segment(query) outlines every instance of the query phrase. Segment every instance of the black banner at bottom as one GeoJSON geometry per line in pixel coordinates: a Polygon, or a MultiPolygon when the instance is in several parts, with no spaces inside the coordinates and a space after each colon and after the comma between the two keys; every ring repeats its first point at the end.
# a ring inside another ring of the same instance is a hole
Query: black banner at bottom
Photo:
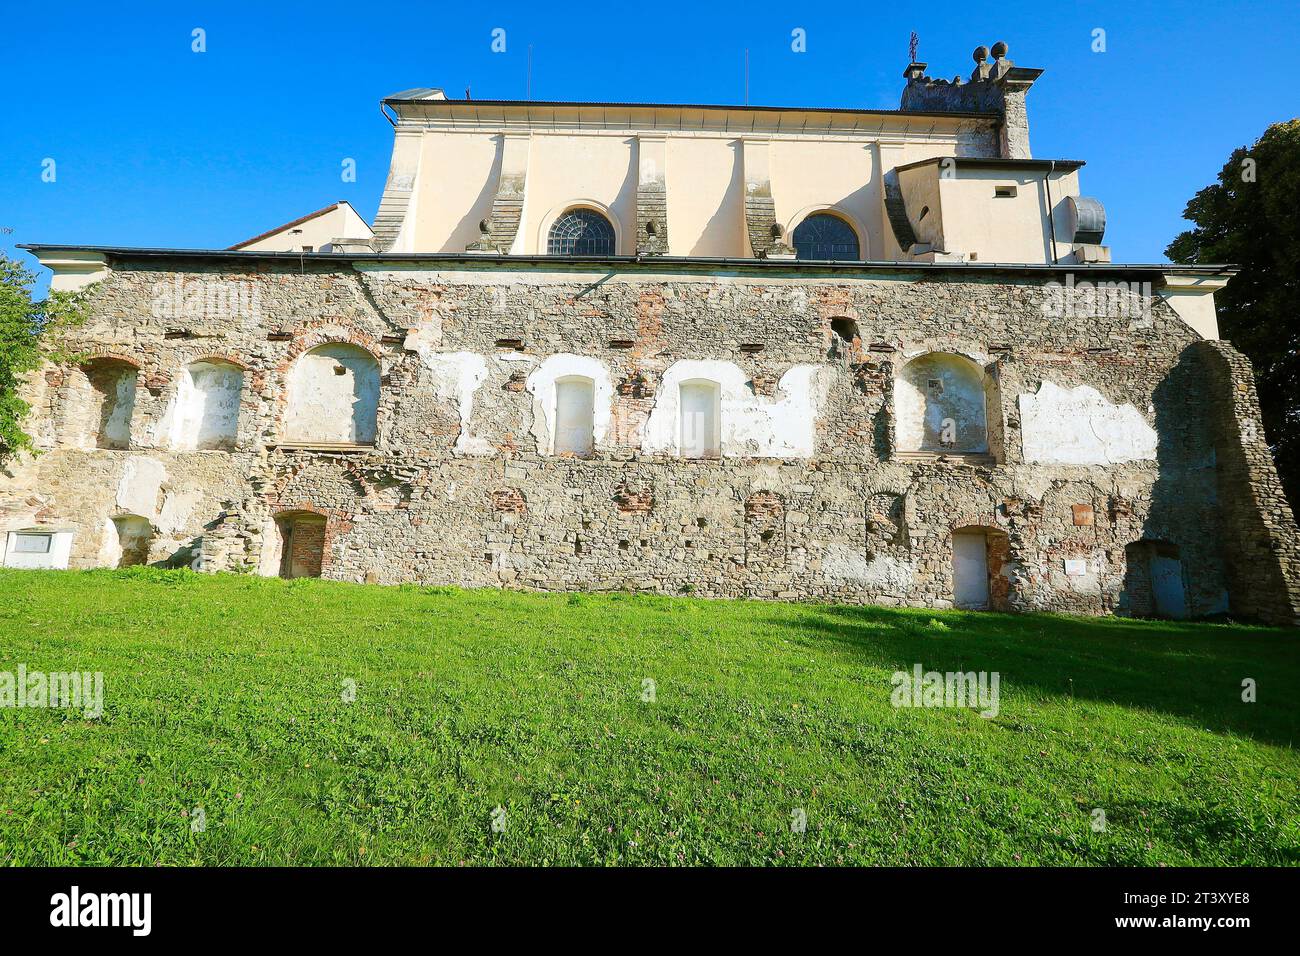
{"type": "Polygon", "coordinates": [[[453,869],[13,869],[0,872],[0,914],[8,943],[35,935],[89,941],[242,942],[342,943],[374,939],[375,932],[418,931],[455,926],[485,928],[495,940],[515,932],[551,942],[597,936],[608,941],[608,920],[618,918],[634,933],[661,934],[685,920],[726,933],[731,943],[755,933],[765,938],[789,920],[804,936],[828,932],[893,932],[910,925],[925,939],[937,932],[974,942],[990,931],[1007,936],[1079,938],[1134,935],[1201,936],[1224,943],[1257,929],[1281,930],[1294,923],[1297,871],[1248,869],[1114,869],[569,870],[453,869]]]}

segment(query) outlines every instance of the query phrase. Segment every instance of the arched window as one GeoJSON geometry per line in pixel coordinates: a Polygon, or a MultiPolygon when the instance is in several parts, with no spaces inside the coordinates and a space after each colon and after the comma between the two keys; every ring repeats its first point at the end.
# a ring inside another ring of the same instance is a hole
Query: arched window
{"type": "Polygon", "coordinates": [[[232,450],[235,446],[243,380],[243,371],[232,363],[216,360],[205,360],[192,363],[182,370],[172,409],[170,432],[171,446],[177,450],[214,449],[232,450]]]}
{"type": "Polygon", "coordinates": [[[720,457],[720,385],[716,382],[705,380],[691,380],[679,384],[680,425],[679,449],[681,457],[715,459],[720,457]]]}
{"type": "Polygon", "coordinates": [[[289,375],[285,438],[287,442],[302,444],[374,444],[380,380],[379,362],[364,349],[345,343],[330,343],[313,348],[298,359],[289,375]]]}
{"type": "Polygon", "coordinates": [[[986,400],[983,370],[974,362],[960,355],[944,353],[928,353],[914,359],[905,365],[899,374],[895,389],[896,435],[897,450],[903,452],[928,452],[938,454],[983,454],[989,451],[986,417],[986,400]]]}
{"type": "Polygon", "coordinates": [[[567,453],[585,457],[593,452],[595,384],[592,379],[584,376],[568,376],[555,381],[555,409],[554,454],[567,453]]]}
{"type": "Polygon", "coordinates": [[[847,221],[833,214],[819,213],[807,217],[794,229],[794,243],[798,259],[816,260],[853,261],[860,260],[859,242],[855,231],[847,221]]]}
{"type": "Polygon", "coordinates": [[[615,255],[615,232],[609,220],[599,213],[588,208],[574,208],[567,211],[554,222],[549,231],[547,250],[548,255],[575,255],[606,256],[615,255]]]}

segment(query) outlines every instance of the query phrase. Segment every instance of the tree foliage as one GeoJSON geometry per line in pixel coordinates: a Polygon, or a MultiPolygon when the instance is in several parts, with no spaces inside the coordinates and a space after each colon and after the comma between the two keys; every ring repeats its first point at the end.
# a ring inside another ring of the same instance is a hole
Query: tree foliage
{"type": "Polygon", "coordinates": [[[1253,146],[1235,150],[1218,175],[1217,182],[1198,192],[1189,202],[1183,215],[1196,226],[1179,234],[1165,251],[1172,262],[1194,264],[1235,263],[1242,269],[1216,297],[1220,333],[1250,358],[1255,369],[1265,428],[1285,488],[1293,507],[1300,505],[1300,324],[1296,320],[1300,307],[1300,118],[1270,126],[1253,146]]]}
{"type": "Polygon", "coordinates": [[[31,409],[20,393],[26,374],[37,369],[46,361],[60,362],[72,360],[76,357],[66,348],[66,332],[85,319],[84,293],[54,292],[43,300],[35,302],[31,294],[36,275],[20,263],[0,254],[0,463],[20,451],[32,449],[32,441],[21,425],[31,409]]]}

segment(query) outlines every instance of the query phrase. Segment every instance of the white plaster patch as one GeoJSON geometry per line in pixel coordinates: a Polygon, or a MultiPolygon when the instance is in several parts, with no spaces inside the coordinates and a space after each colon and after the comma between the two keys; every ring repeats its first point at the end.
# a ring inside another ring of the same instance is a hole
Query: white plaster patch
{"type": "Polygon", "coordinates": [[[557,418],[556,381],[572,376],[590,379],[594,387],[594,398],[592,414],[592,437],[595,445],[601,445],[608,431],[612,411],[613,387],[607,366],[597,359],[565,353],[549,356],[528,378],[526,387],[534,397],[534,411],[532,429],[539,453],[550,454],[554,446],[553,436],[557,418]]]}
{"type": "Polygon", "coordinates": [[[466,352],[444,353],[433,352],[423,341],[412,342],[408,336],[408,344],[413,344],[423,363],[433,374],[436,394],[439,399],[456,403],[460,419],[460,431],[453,450],[458,453],[469,455],[492,455],[496,451],[487,439],[473,435],[471,429],[474,393],[488,376],[487,359],[482,355],[466,352]]]}
{"type": "Polygon", "coordinates": [[[257,574],[264,577],[277,577],[279,573],[282,554],[281,550],[282,542],[279,529],[274,518],[266,518],[262,526],[262,546],[258,562],[257,574]]]}
{"type": "Polygon", "coordinates": [[[228,363],[200,361],[186,366],[181,372],[175,394],[167,409],[159,430],[170,447],[179,450],[192,450],[202,448],[217,448],[233,444],[236,437],[244,373],[237,367],[228,363]]]}
{"type": "Polygon", "coordinates": [[[817,365],[795,365],[784,374],[778,384],[778,398],[774,400],[754,394],[747,384],[749,377],[734,363],[723,361],[681,360],[670,366],[665,372],[657,393],[653,410],[645,426],[642,448],[645,453],[663,452],[681,454],[680,415],[680,384],[694,380],[713,381],[720,386],[721,423],[720,447],[722,456],[740,457],[807,458],[813,456],[815,445],[815,418],[825,397],[829,383],[825,367],[817,365]]]}
{"type": "Polygon", "coordinates": [[[915,568],[908,562],[883,554],[876,554],[870,561],[860,552],[843,545],[831,544],[827,548],[822,561],[822,575],[831,580],[851,582],[877,591],[900,595],[910,592],[914,584],[915,568]]]}
{"type": "Polygon", "coordinates": [[[102,437],[105,443],[113,447],[126,447],[130,439],[131,424],[134,411],[137,371],[133,368],[116,371],[106,384],[103,401],[110,404],[110,412],[104,419],[102,427],[102,437]]]}
{"type": "Polygon", "coordinates": [[[174,534],[181,531],[189,525],[196,509],[204,500],[204,493],[196,488],[184,491],[166,494],[156,522],[159,531],[166,534],[174,534]]]}
{"type": "Polygon", "coordinates": [[[1092,387],[1082,385],[1066,390],[1045,379],[1036,394],[1022,394],[1018,397],[1024,458],[1028,462],[1059,464],[1102,465],[1156,459],[1157,435],[1139,410],[1130,404],[1114,405],[1092,387]]]}
{"type": "Polygon", "coordinates": [[[126,460],[116,494],[116,506],[120,513],[137,515],[151,519],[158,513],[160,488],[166,479],[165,465],[157,459],[133,455],[126,460]]]}

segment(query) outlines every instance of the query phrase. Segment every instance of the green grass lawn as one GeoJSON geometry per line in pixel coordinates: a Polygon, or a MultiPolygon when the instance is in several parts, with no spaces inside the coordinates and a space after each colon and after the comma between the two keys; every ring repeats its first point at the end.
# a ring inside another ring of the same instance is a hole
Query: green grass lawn
{"type": "Polygon", "coordinates": [[[0,670],[103,671],[105,713],[96,721],[66,710],[0,709],[0,864],[1100,864],[1295,864],[1300,861],[1300,633],[1262,628],[667,598],[629,595],[546,595],[165,572],[0,572],[0,670]],[[933,671],[997,671],[1001,680],[1000,714],[989,720],[968,709],[894,709],[890,674],[918,663],[933,671]],[[1258,681],[1258,703],[1241,701],[1242,679],[1258,681]],[[806,833],[792,831],[795,810],[806,813],[806,833]],[[1104,832],[1091,827],[1095,807],[1105,812],[1104,832]],[[654,702],[642,700],[646,678],[655,681],[654,702]],[[504,831],[492,829],[496,807],[504,808],[504,831]],[[200,806],[206,829],[190,826],[200,806]]]}

